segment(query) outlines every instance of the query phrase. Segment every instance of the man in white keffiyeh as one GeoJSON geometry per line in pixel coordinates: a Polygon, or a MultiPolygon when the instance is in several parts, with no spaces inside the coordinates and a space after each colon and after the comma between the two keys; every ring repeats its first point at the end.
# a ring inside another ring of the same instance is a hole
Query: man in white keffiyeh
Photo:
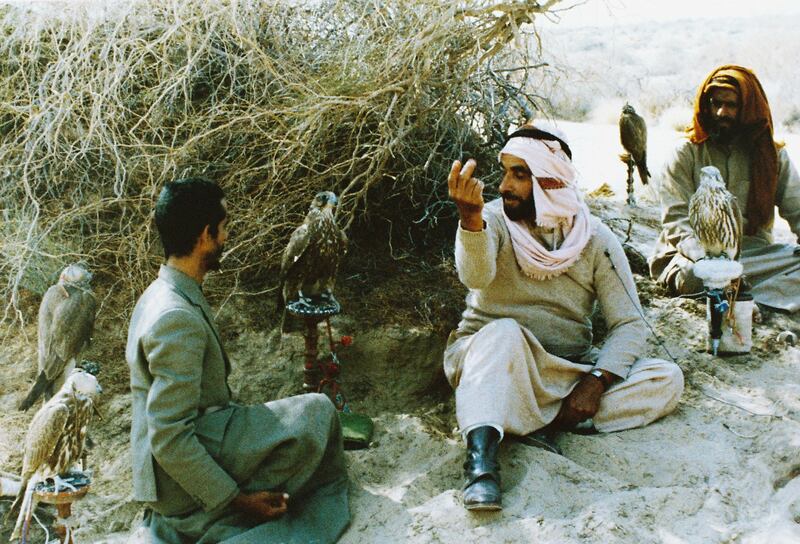
{"type": "Polygon", "coordinates": [[[462,320],[450,337],[444,356],[444,371],[456,394],[456,417],[467,442],[463,504],[470,510],[496,510],[501,508],[499,465],[495,457],[504,434],[560,454],[554,438],[556,432],[581,427],[590,431],[609,432],[645,425],[676,409],[683,387],[683,374],[676,364],[657,359],[641,358],[648,336],[630,268],[619,241],[607,227],[591,215],[578,190],[576,173],[565,136],[557,129],[541,124],[524,126],[511,135],[499,156],[503,171],[499,198],[484,205],[482,183],[473,177],[476,161],[454,162],[448,181],[450,197],[459,209],[460,223],[456,234],[455,259],[460,281],[469,288],[462,320]],[[608,326],[607,338],[599,348],[592,345],[591,313],[597,304],[608,326]]]}
{"type": "Polygon", "coordinates": [[[514,201],[516,196],[501,188],[504,204],[503,216],[511,237],[517,261],[524,273],[534,279],[546,279],[561,274],[578,260],[591,235],[590,214],[577,189],[577,172],[559,141],[539,139],[521,136],[509,139],[500,154],[500,162],[505,165],[504,160],[513,168],[517,167],[523,175],[523,190],[528,191],[528,180],[535,178],[530,197],[524,200],[525,204],[517,208],[506,204],[506,200],[514,201]],[[541,242],[531,235],[530,227],[540,227],[548,230],[551,235],[549,248],[546,241],[541,242]]]}

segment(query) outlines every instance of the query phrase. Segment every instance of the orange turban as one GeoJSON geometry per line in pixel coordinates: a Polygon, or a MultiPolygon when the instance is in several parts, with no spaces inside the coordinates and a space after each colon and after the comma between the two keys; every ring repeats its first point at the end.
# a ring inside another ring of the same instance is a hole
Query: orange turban
{"type": "Polygon", "coordinates": [[[747,202],[747,225],[744,234],[753,234],[771,222],[774,216],[774,210],[777,187],[778,165],[778,147],[774,141],[772,117],[767,99],[762,86],[753,72],[746,68],[734,65],[724,65],[713,70],[699,88],[695,100],[693,121],[686,131],[691,142],[700,143],[708,139],[712,119],[708,94],[712,88],[725,88],[735,90],[740,98],[738,121],[745,142],[751,149],[751,173],[752,177],[747,202]]]}

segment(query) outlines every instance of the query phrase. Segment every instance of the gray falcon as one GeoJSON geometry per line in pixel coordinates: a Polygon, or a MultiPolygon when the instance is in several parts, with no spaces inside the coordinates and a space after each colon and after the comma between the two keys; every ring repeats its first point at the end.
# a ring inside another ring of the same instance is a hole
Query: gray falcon
{"type": "Polygon", "coordinates": [[[36,381],[18,408],[26,411],[43,393],[46,401],[60,387],[66,376],[76,365],[76,359],[82,350],[89,344],[94,326],[97,302],[90,286],[92,276],[82,264],[71,264],[63,270],[57,283],[49,288],[43,298],[39,309],[38,324],[38,360],[36,381]]]}

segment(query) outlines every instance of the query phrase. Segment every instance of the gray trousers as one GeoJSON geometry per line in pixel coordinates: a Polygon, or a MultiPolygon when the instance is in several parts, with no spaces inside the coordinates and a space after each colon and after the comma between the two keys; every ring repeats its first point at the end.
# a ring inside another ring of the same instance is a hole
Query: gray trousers
{"type": "Polygon", "coordinates": [[[257,524],[228,505],[211,513],[198,509],[183,515],[166,516],[149,509],[145,519],[153,543],[173,544],[318,543],[331,543],[336,541],[349,523],[348,486],[339,419],[334,407],[328,398],[319,394],[308,394],[253,406],[234,406],[225,434],[221,441],[212,441],[198,434],[200,441],[225,470],[238,482],[242,492],[279,491],[290,494],[288,513],[273,521],[257,524]]]}

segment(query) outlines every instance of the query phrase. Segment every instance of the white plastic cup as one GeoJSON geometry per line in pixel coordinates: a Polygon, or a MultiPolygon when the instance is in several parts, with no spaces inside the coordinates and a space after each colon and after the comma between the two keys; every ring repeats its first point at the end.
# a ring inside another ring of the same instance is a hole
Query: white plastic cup
{"type": "MultiPolygon", "coordinates": [[[[755,302],[749,293],[740,293],[738,298],[734,303],[732,312],[727,312],[723,318],[722,333],[718,350],[718,354],[737,354],[750,353],[752,346],[752,315],[755,302]]],[[[712,352],[710,337],[707,351],[712,352]]]]}

